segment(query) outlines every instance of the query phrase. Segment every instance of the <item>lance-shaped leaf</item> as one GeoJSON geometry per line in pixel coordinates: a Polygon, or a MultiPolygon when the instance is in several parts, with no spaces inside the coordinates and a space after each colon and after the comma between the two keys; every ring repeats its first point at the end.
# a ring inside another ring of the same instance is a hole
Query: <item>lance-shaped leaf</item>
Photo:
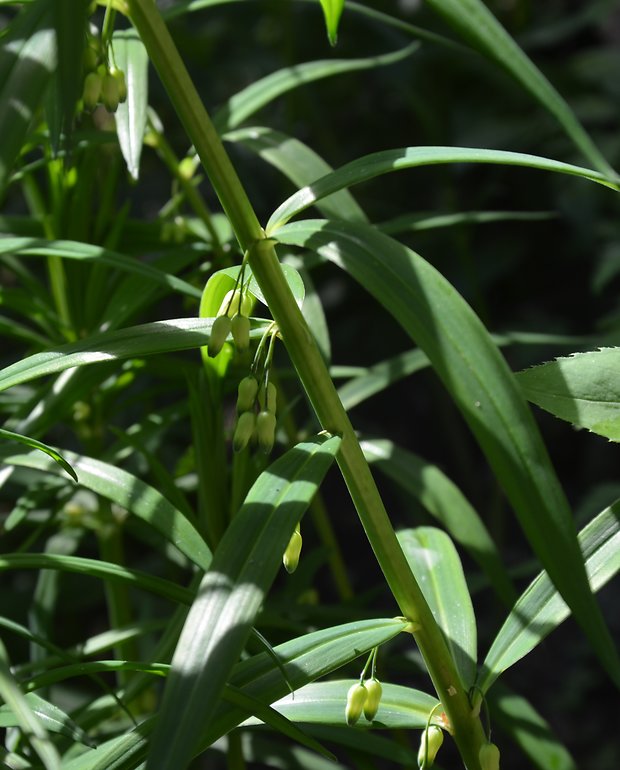
{"type": "Polygon", "coordinates": [[[282,556],[295,526],[305,511],[333,460],[340,444],[340,438],[332,436],[301,443],[281,457],[259,476],[217,548],[210,568],[203,578],[195,601],[189,613],[173,658],[172,668],[164,693],[158,725],[153,737],[147,768],[185,767],[195,748],[197,735],[212,719],[230,671],[238,659],[256,615],[281,563],[282,556]]]}
{"type": "Polygon", "coordinates": [[[578,166],[538,156],[516,152],[462,147],[423,146],[401,148],[373,153],[354,160],[298,191],[281,204],[271,216],[265,229],[268,235],[274,235],[281,226],[319,200],[340,190],[389,172],[430,165],[461,163],[474,163],[518,166],[570,175],[596,182],[616,190],[620,189],[619,183],[612,182],[602,173],[578,166]]]}
{"type": "Polygon", "coordinates": [[[495,545],[486,527],[476,511],[455,484],[436,466],[386,440],[363,440],[361,445],[367,460],[375,465],[406,492],[420,502],[447,530],[453,539],[464,547],[486,572],[494,589],[508,606],[513,606],[516,593],[495,545]]]}
{"type": "Polygon", "coordinates": [[[339,22],[344,6],[344,0],[319,0],[322,7],[329,41],[332,46],[335,46],[337,42],[337,35],[339,22]]]}
{"type": "MultiPolygon", "coordinates": [[[[162,353],[197,348],[208,344],[213,319],[182,318],[150,323],[95,335],[83,340],[36,354],[0,370],[0,391],[19,384],[44,376],[61,372],[74,367],[162,353]]],[[[264,326],[258,326],[251,331],[251,338],[261,337],[264,326]]]]}
{"type": "Polygon", "coordinates": [[[427,0],[430,6],[447,19],[467,40],[472,42],[477,48],[498,62],[554,116],[574,143],[591,163],[605,174],[617,177],[607,162],[588,135],[565,100],[509,35],[481,0],[427,0]]]}
{"type": "Polygon", "coordinates": [[[62,468],[77,482],[78,478],[73,467],[70,464],[58,451],[44,443],[32,438],[3,429],[0,429],[0,439],[17,442],[36,449],[46,454],[50,457],[62,468]]]}
{"type": "Polygon", "coordinates": [[[382,55],[357,59],[327,60],[307,62],[282,69],[254,82],[242,91],[234,95],[214,116],[213,121],[218,132],[222,133],[237,127],[249,117],[281,95],[302,85],[339,74],[385,66],[395,63],[412,54],[418,47],[418,43],[413,43],[401,50],[382,55]]]}
{"type": "MultiPolygon", "coordinates": [[[[32,712],[46,730],[58,733],[88,746],[94,746],[93,742],[83,730],[63,711],[55,705],[33,693],[25,693],[25,700],[32,712]]],[[[0,706],[0,728],[20,726],[19,719],[7,704],[0,706]]]]}
{"type": "Polygon", "coordinates": [[[460,676],[462,685],[467,689],[473,685],[476,674],[477,640],[475,615],[459,556],[449,536],[441,530],[432,526],[398,531],[397,535],[404,553],[437,623],[442,630],[460,676]]]}
{"type": "Polygon", "coordinates": [[[567,421],[578,427],[582,427],[616,442],[620,441],[620,384],[618,373],[620,362],[620,347],[615,347],[571,355],[518,373],[517,378],[526,398],[557,417],[567,421]]]}
{"type": "MultiPolygon", "coordinates": [[[[70,452],[64,453],[77,473],[80,485],[110,500],[143,520],[201,569],[207,570],[212,558],[208,547],[192,523],[156,489],[127,471],[96,459],[70,452]]],[[[6,457],[5,462],[23,467],[33,468],[52,473],[57,473],[57,466],[46,458],[36,453],[6,457]]]]}
{"type": "Polygon", "coordinates": [[[116,129],[121,150],[131,176],[137,180],[139,176],[139,166],[146,124],[148,103],[148,56],[145,48],[135,30],[118,30],[114,32],[112,46],[117,67],[124,72],[127,89],[127,100],[119,105],[115,117],[116,129]]]}
{"type": "MultiPolygon", "coordinates": [[[[346,663],[394,637],[406,629],[406,621],[396,618],[358,621],[313,632],[279,645],[274,650],[285,670],[286,678],[268,653],[264,652],[239,663],[234,667],[230,680],[231,684],[265,703],[270,703],[284,696],[288,691],[287,679],[296,689],[339,668],[346,663]]],[[[64,770],[102,770],[113,767],[117,770],[129,770],[138,766],[144,758],[156,718],[150,718],[130,732],[106,742],[96,749],[66,763],[64,770]]],[[[247,717],[248,712],[224,700],[219,705],[217,714],[207,729],[201,732],[197,750],[203,750],[219,737],[232,729],[247,717]]]]}
{"type": "Polygon", "coordinates": [[[616,683],[620,684],[620,664],[616,651],[589,586],[571,512],[530,411],[513,375],[484,326],[466,302],[443,276],[416,253],[372,228],[361,224],[308,220],[284,226],[277,235],[284,243],[311,249],[346,270],[380,302],[424,351],[471,428],[509,499],[530,543],[616,683]]]}
{"type": "MultiPolygon", "coordinates": [[[[349,679],[309,684],[277,701],[273,704],[273,708],[293,722],[299,722],[343,727],[347,725],[345,718],[345,708],[348,690],[355,682],[349,679]]],[[[377,714],[372,723],[361,717],[356,724],[357,729],[370,727],[392,729],[419,729],[425,726],[430,713],[439,703],[436,697],[415,689],[389,683],[382,682],[382,694],[377,714]]],[[[258,724],[260,720],[256,718],[251,718],[245,721],[246,725],[258,724]]]]}
{"type": "MultiPolygon", "coordinates": [[[[477,685],[483,693],[487,691],[500,674],[530,652],[554,629],[570,615],[570,610],[554,586],[546,572],[542,572],[532,582],[518,600],[495,638],[482,666],[477,685]]],[[[609,581],[620,569],[620,501],[616,501],[613,505],[605,509],[588,524],[579,534],[579,540],[585,559],[585,565],[592,590],[597,591],[609,581]]]]}

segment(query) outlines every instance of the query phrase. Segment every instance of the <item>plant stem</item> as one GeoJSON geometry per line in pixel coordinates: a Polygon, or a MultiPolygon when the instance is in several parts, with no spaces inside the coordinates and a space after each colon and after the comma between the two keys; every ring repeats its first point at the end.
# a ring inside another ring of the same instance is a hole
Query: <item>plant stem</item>
{"type": "Polygon", "coordinates": [[[401,549],[377,488],[346,412],[339,399],[320,352],[285,279],[271,240],[266,238],[246,193],[199,97],[162,19],[151,0],[127,0],[130,16],[140,35],[180,118],[200,158],[234,230],[242,251],[250,250],[249,263],[278,325],[289,355],[321,424],[325,429],[342,437],[338,463],[363,526],[383,572],[403,615],[414,624],[414,635],[453,731],[454,737],[468,770],[480,770],[478,752],[485,738],[480,719],[472,717],[468,695],[462,685],[441,631],[438,627],[401,549]]]}

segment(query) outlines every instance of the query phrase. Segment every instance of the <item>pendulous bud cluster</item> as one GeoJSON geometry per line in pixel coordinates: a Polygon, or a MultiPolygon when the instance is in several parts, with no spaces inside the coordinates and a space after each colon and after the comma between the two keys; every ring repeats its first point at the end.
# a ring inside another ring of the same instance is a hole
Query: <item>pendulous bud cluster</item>
{"type": "Polygon", "coordinates": [[[363,713],[365,718],[371,722],[375,717],[379,707],[382,694],[382,686],[374,676],[365,682],[361,682],[357,683],[350,688],[347,695],[347,701],[345,711],[345,718],[348,725],[351,726],[357,722],[363,713]]]}
{"type": "MultiPolygon", "coordinates": [[[[258,443],[259,447],[265,454],[269,454],[273,449],[277,421],[275,412],[277,393],[274,383],[270,382],[260,384],[254,375],[249,375],[242,379],[238,386],[237,409],[238,416],[233,438],[233,447],[235,451],[242,451],[254,438],[258,443]]],[[[299,535],[300,542],[299,549],[301,548],[301,535],[299,535]]]]}
{"type": "Polygon", "coordinates": [[[95,109],[98,104],[102,104],[108,112],[115,113],[119,105],[127,100],[127,87],[124,72],[114,66],[108,68],[105,63],[100,63],[100,54],[94,43],[89,42],[84,52],[84,62],[86,73],[82,94],[82,100],[85,108],[91,111],[95,109]]]}
{"type": "Polygon", "coordinates": [[[226,294],[221,304],[212,327],[207,352],[210,357],[214,357],[219,354],[227,338],[231,333],[236,348],[240,352],[246,351],[250,344],[250,321],[248,317],[248,313],[251,306],[251,300],[238,289],[233,289],[226,294]]]}

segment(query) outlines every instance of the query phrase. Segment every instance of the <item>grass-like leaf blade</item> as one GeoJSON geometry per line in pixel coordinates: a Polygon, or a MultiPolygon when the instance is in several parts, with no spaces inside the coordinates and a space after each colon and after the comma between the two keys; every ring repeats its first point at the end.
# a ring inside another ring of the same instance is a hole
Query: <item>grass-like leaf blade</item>
{"type": "Polygon", "coordinates": [[[477,642],[476,622],[472,604],[460,559],[449,535],[436,527],[419,527],[397,531],[399,542],[436,621],[443,633],[453,658],[463,686],[467,691],[473,684],[476,676],[477,642]]]}
{"type": "Polygon", "coordinates": [[[332,46],[336,46],[338,27],[344,4],[344,0],[319,0],[322,7],[329,41],[332,46]]]}
{"type": "Polygon", "coordinates": [[[212,564],[202,581],[195,601],[189,613],[173,658],[172,669],[164,692],[157,728],[153,737],[146,768],[185,767],[194,752],[197,733],[207,725],[213,716],[229,672],[237,661],[265,594],[276,575],[284,551],[295,526],[305,511],[333,460],[340,444],[339,437],[322,437],[295,446],[259,476],[215,551],[212,564]]]}
{"type": "MultiPolygon", "coordinates": [[[[546,636],[569,616],[570,610],[554,586],[546,572],[542,572],[532,582],[520,597],[495,638],[481,668],[478,685],[483,693],[487,691],[500,674],[534,649],[546,636]]],[[[585,565],[592,590],[597,591],[609,581],[620,569],[620,501],[616,501],[592,520],[579,534],[579,542],[585,558],[585,565]]]]}
{"type": "MultiPolygon", "coordinates": [[[[32,711],[39,720],[46,730],[57,733],[90,747],[94,746],[93,742],[83,730],[63,711],[55,705],[34,693],[25,693],[25,699],[32,711]]],[[[9,727],[20,726],[17,717],[5,703],[0,708],[0,727],[4,728],[9,727]]]]}
{"type": "Polygon", "coordinates": [[[435,146],[422,146],[401,148],[373,153],[359,158],[341,167],[332,173],[319,179],[298,191],[281,204],[271,216],[265,229],[268,235],[274,235],[281,226],[319,200],[340,190],[389,172],[436,164],[471,163],[492,164],[524,167],[566,174],[602,184],[615,190],[620,189],[617,183],[612,182],[603,174],[597,171],[539,156],[516,152],[476,148],[435,146]]]}
{"type": "Polygon", "coordinates": [[[519,372],[517,378],[525,396],[528,400],[559,418],[567,421],[578,427],[585,428],[614,442],[620,441],[620,384],[618,378],[618,367],[620,363],[620,347],[616,347],[575,354],[519,372]]]}
{"type": "Polygon", "coordinates": [[[586,132],[565,100],[505,30],[482,0],[428,0],[429,5],[448,20],[466,39],[472,42],[475,46],[500,64],[552,114],[562,126],[566,133],[589,161],[605,175],[617,176],[586,132]]]}
{"type": "Polygon", "coordinates": [[[50,457],[62,468],[70,475],[73,480],[77,482],[78,478],[74,469],[71,465],[57,450],[42,442],[32,438],[10,431],[4,429],[0,429],[0,438],[11,441],[17,442],[38,450],[46,454],[50,457]]]}
{"type": "Polygon", "coordinates": [[[513,375],[484,326],[466,302],[442,275],[412,250],[368,226],[354,223],[307,220],[285,226],[278,233],[278,240],[316,251],[348,272],[378,300],[427,354],[435,370],[464,416],[507,495],[530,543],[590,640],[592,646],[616,683],[620,684],[620,664],[616,651],[589,586],[571,512],[530,411],[513,375]]]}
{"type": "Polygon", "coordinates": [[[116,129],[120,147],[130,175],[137,181],[139,174],[139,168],[147,117],[148,99],[148,56],[145,48],[134,29],[128,30],[116,30],[113,36],[112,46],[117,66],[124,72],[127,88],[127,100],[119,105],[115,117],[116,129]]]}
{"type": "MultiPolygon", "coordinates": [[[[77,479],[80,485],[108,499],[140,518],[152,527],[202,570],[208,569],[211,561],[211,555],[208,547],[192,523],[156,489],[127,471],[105,462],[87,456],[65,452],[77,474],[77,479]]],[[[5,462],[23,467],[35,468],[45,472],[56,473],[56,466],[48,460],[37,453],[7,457],[5,462]]]]}

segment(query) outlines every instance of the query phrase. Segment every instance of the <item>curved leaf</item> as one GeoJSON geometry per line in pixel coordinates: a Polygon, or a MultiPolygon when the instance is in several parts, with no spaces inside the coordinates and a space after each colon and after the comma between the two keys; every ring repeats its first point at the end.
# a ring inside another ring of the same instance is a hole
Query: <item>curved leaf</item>
{"type": "Polygon", "coordinates": [[[553,86],[514,41],[481,0],[427,0],[429,4],[478,48],[499,63],[553,115],[563,127],[566,133],[589,161],[603,173],[612,177],[618,178],[607,162],[581,125],[568,104],[553,86]]]}
{"type": "Polygon", "coordinates": [[[459,556],[449,536],[441,530],[430,526],[398,531],[397,536],[404,553],[437,623],[442,630],[464,687],[467,691],[473,684],[476,676],[477,643],[476,622],[472,604],[459,556]]]}
{"type": "Polygon", "coordinates": [[[67,461],[58,451],[47,445],[35,439],[0,428],[0,437],[10,441],[14,441],[36,449],[46,454],[50,457],[62,468],[70,475],[73,480],[77,482],[78,478],[73,467],[67,461]]]}
{"type": "MultiPolygon", "coordinates": [[[[570,610],[553,585],[547,573],[542,571],[520,597],[494,640],[482,666],[478,686],[484,694],[500,674],[534,649],[547,635],[570,615],[570,610]]],[[[620,569],[620,500],[594,518],[580,533],[579,540],[585,559],[585,565],[592,590],[597,591],[609,581],[620,569]]]]}
{"type": "Polygon", "coordinates": [[[335,46],[337,42],[337,36],[338,26],[344,5],[344,0],[319,0],[322,7],[329,41],[332,46],[335,46]]]}
{"type": "Polygon", "coordinates": [[[455,484],[436,466],[386,440],[362,440],[361,446],[368,462],[373,464],[417,500],[442,523],[453,539],[464,547],[486,572],[493,588],[508,606],[512,606],[516,597],[514,588],[491,536],[478,514],[455,484]]]}
{"type": "Polygon", "coordinates": [[[147,768],[184,767],[193,754],[197,733],[207,725],[215,712],[219,697],[232,667],[238,659],[256,614],[261,606],[265,593],[275,577],[283,554],[295,526],[305,511],[333,460],[340,444],[339,437],[322,437],[298,445],[277,460],[259,476],[220,542],[209,570],[203,578],[195,601],[189,613],[175,652],[147,762],[147,768]]]}
{"type": "Polygon", "coordinates": [[[311,249],[344,269],[386,307],[404,329],[423,349],[471,428],[509,499],[532,547],[574,613],[600,658],[616,683],[620,684],[620,666],[618,656],[588,584],[571,512],[550,461],[536,425],[513,375],[483,325],[464,300],[441,274],[413,251],[370,227],[361,224],[307,220],[282,227],[277,238],[287,244],[311,249]]]}
{"type": "MultiPolygon", "coordinates": [[[[88,736],[66,713],[50,702],[33,693],[27,693],[24,697],[32,712],[38,719],[43,727],[50,732],[55,732],[88,746],[93,747],[94,743],[88,736]]],[[[20,726],[19,720],[12,710],[5,704],[0,707],[0,727],[4,728],[16,726],[20,726]]]]}
{"type": "Polygon", "coordinates": [[[582,353],[577,353],[517,373],[517,379],[526,398],[557,417],[616,442],[620,441],[620,384],[618,380],[618,367],[620,363],[620,346],[582,353]]]}
{"type": "Polygon", "coordinates": [[[307,62],[282,69],[254,82],[243,90],[235,95],[221,108],[214,114],[213,123],[220,134],[235,128],[252,115],[283,94],[300,86],[321,79],[348,72],[375,68],[395,63],[411,55],[418,47],[418,43],[413,43],[401,50],[377,56],[356,59],[328,60],[307,62]]]}
{"type": "Polygon", "coordinates": [[[356,159],[298,191],[281,204],[271,216],[265,229],[268,236],[274,235],[282,225],[319,200],[340,190],[389,172],[429,165],[460,163],[474,163],[518,166],[566,174],[593,181],[616,190],[620,189],[619,183],[610,181],[603,173],[539,156],[515,152],[463,147],[423,146],[402,148],[374,153],[356,159]]]}
{"type": "MultiPolygon", "coordinates": [[[[293,722],[338,726],[346,726],[345,711],[348,690],[355,681],[349,679],[311,683],[275,702],[272,707],[293,722]]],[[[362,716],[354,728],[415,729],[423,728],[426,724],[430,713],[439,703],[436,697],[412,688],[382,682],[382,695],[378,711],[374,720],[370,723],[362,716]]],[[[243,724],[250,725],[259,723],[260,719],[250,718],[243,724]]]]}
{"type": "MultiPolygon", "coordinates": [[[[140,518],[152,527],[202,570],[208,570],[211,560],[211,555],[208,547],[192,523],[156,489],[125,470],[87,456],[65,452],[78,475],[76,479],[80,485],[110,500],[140,518]]],[[[4,462],[17,466],[33,468],[52,473],[57,473],[55,464],[35,453],[25,455],[18,455],[4,458],[4,462]]]]}
{"type": "Polygon", "coordinates": [[[114,58],[119,69],[124,71],[127,89],[127,100],[119,105],[115,117],[116,129],[121,150],[131,176],[137,180],[139,176],[139,167],[147,116],[148,100],[148,56],[145,48],[137,34],[132,28],[128,30],[115,30],[112,42],[114,58]]]}

